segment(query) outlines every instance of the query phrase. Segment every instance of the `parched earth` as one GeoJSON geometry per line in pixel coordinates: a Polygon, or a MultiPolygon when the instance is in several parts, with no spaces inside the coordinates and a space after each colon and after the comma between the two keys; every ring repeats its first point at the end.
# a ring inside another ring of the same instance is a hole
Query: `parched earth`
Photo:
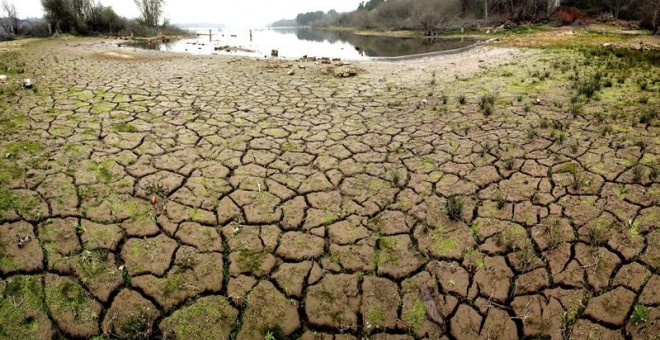
{"type": "Polygon", "coordinates": [[[394,63],[369,62],[343,66],[306,61],[272,61],[138,52],[93,39],[60,39],[28,43],[17,53],[26,70],[3,83],[0,152],[0,338],[24,339],[71,338],[260,339],[296,338],[309,339],[513,339],[517,338],[578,339],[656,339],[660,314],[660,186],[658,179],[660,81],[657,65],[627,65],[605,69],[596,95],[574,97],[581,79],[618,58],[558,49],[530,50],[482,47],[458,55],[394,63]],[[35,88],[6,90],[27,75],[33,79],[35,88]],[[359,71],[356,77],[341,78],[347,69],[359,71]]]}

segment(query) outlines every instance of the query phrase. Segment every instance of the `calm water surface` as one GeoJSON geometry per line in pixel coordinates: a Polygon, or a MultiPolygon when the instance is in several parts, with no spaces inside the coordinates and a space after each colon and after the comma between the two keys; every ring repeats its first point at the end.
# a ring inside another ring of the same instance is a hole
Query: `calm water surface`
{"type": "Polygon", "coordinates": [[[351,32],[326,30],[307,28],[272,28],[251,30],[222,30],[214,29],[209,39],[209,29],[199,28],[188,28],[195,33],[203,34],[194,39],[184,39],[165,44],[150,44],[143,42],[130,44],[134,47],[153,49],[164,51],[209,55],[213,54],[236,55],[260,57],[270,56],[271,50],[277,49],[281,58],[321,57],[338,58],[345,60],[363,60],[373,58],[406,56],[441,51],[451,50],[472,45],[475,41],[471,39],[451,38],[403,38],[379,36],[370,36],[358,35],[351,32]],[[236,48],[228,51],[221,48],[226,46],[236,48]]]}

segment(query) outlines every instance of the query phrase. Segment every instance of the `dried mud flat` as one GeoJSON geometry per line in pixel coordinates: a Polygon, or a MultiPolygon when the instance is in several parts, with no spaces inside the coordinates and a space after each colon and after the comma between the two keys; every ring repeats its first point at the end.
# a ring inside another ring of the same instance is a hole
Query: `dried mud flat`
{"type": "Polygon", "coordinates": [[[25,73],[11,76],[3,86],[0,130],[0,338],[68,338],[267,339],[290,338],[315,339],[470,339],[559,338],[653,339],[657,334],[660,305],[660,219],[658,171],[658,67],[572,50],[525,50],[482,47],[457,55],[395,63],[359,63],[356,77],[335,78],[329,65],[306,62],[270,61],[161,54],[112,48],[94,39],[26,43],[15,56],[25,73]],[[575,96],[599,68],[614,63],[603,71],[596,93],[575,96]],[[19,90],[14,83],[29,75],[36,88],[19,90]]]}

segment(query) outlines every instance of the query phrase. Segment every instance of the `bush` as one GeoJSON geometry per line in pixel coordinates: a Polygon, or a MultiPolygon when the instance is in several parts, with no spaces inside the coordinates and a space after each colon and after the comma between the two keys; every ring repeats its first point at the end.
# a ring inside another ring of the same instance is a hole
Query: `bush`
{"type": "Polygon", "coordinates": [[[461,200],[456,196],[452,196],[447,199],[446,204],[445,210],[448,217],[452,220],[460,220],[463,210],[463,204],[461,200]]]}
{"type": "Polygon", "coordinates": [[[555,24],[562,25],[572,25],[576,23],[589,23],[590,19],[587,15],[583,13],[579,10],[575,8],[565,7],[560,7],[549,17],[555,24]]]}
{"type": "Polygon", "coordinates": [[[495,99],[496,101],[496,95],[491,93],[492,94],[487,94],[482,96],[479,101],[479,107],[481,111],[485,116],[489,116],[493,113],[494,109],[495,99]]]}
{"type": "Polygon", "coordinates": [[[90,18],[87,22],[88,29],[93,32],[108,33],[117,33],[123,30],[127,24],[127,20],[117,15],[111,7],[110,7],[100,5],[93,8],[90,18]]]}
{"type": "Polygon", "coordinates": [[[50,31],[48,26],[48,22],[44,20],[34,21],[26,22],[21,25],[21,30],[22,34],[29,36],[36,37],[46,37],[50,35],[50,31]]]}
{"type": "Polygon", "coordinates": [[[8,33],[3,29],[0,28],[0,41],[8,41],[16,39],[14,38],[16,37],[12,34],[8,33]]]}
{"type": "MultiPolygon", "coordinates": [[[[55,31],[67,33],[88,35],[97,34],[108,34],[113,35],[117,34],[130,35],[131,33],[138,36],[154,36],[160,33],[182,35],[187,33],[186,31],[177,27],[170,25],[167,22],[162,25],[157,27],[145,24],[139,20],[129,20],[118,15],[114,11],[111,6],[105,6],[98,4],[90,0],[42,0],[46,20],[45,25],[47,30],[49,22],[55,31]]],[[[43,34],[43,29],[39,26],[39,32],[43,34]]]]}
{"type": "Polygon", "coordinates": [[[588,98],[592,98],[596,91],[599,91],[601,87],[601,81],[602,75],[599,71],[591,75],[586,75],[578,80],[574,87],[578,90],[578,95],[584,95],[588,98]]]}

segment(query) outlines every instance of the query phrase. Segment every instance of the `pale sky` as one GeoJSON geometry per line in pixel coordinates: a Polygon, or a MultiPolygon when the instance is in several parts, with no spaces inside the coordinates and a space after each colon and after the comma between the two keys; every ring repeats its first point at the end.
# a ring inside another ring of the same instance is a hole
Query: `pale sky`
{"type": "MultiPolygon", "coordinates": [[[[195,23],[193,22],[224,24],[228,26],[252,26],[265,25],[277,20],[285,18],[290,19],[294,18],[298,13],[319,10],[327,11],[333,9],[342,12],[350,11],[356,9],[361,0],[166,0],[165,17],[174,23],[195,23]]],[[[41,0],[13,0],[16,6],[19,17],[39,17],[43,15],[41,0]]],[[[138,13],[133,0],[97,0],[102,4],[113,8],[119,15],[131,18],[137,17],[138,13]]]]}

